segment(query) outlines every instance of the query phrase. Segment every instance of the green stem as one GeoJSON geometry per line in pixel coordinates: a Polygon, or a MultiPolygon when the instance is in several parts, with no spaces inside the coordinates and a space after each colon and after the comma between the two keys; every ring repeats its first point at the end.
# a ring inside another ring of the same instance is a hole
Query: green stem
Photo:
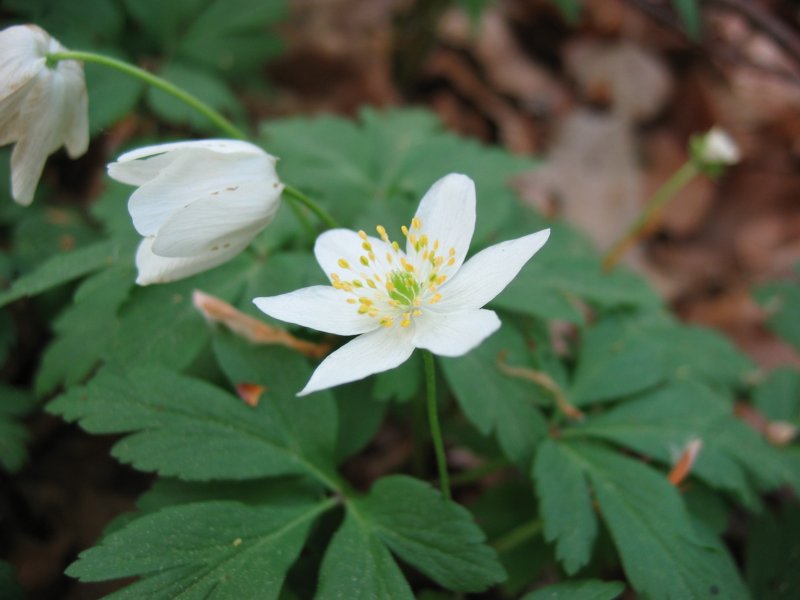
{"type": "Polygon", "coordinates": [[[296,201],[310,210],[316,216],[330,228],[339,228],[338,224],[325,209],[297,189],[290,185],[286,185],[283,191],[286,196],[294,201],[296,201]]]}
{"type": "Polygon", "coordinates": [[[122,72],[132,76],[177,98],[205,116],[227,135],[237,139],[246,140],[247,136],[227,119],[218,112],[196,97],[166,80],[150,72],[122,61],[97,53],[82,51],[62,51],[53,53],[47,55],[47,62],[51,65],[62,60],[73,60],[96,63],[122,72]]]}
{"type": "Polygon", "coordinates": [[[436,393],[435,370],[433,355],[427,350],[422,351],[426,379],[427,401],[428,414],[430,430],[435,452],[442,494],[447,500],[451,500],[451,494],[444,447],[438,416],[436,393]]]}
{"type": "Polygon", "coordinates": [[[541,519],[537,519],[523,524],[504,535],[492,543],[498,553],[503,553],[513,549],[525,542],[533,538],[540,533],[543,527],[543,523],[541,519]]]}
{"type": "Polygon", "coordinates": [[[700,172],[694,161],[689,160],[676,171],[651,197],[640,216],[629,228],[623,237],[618,240],[604,256],[603,263],[605,269],[610,270],[632,243],[638,239],[651,223],[654,218],[671,199],[700,172]]]}

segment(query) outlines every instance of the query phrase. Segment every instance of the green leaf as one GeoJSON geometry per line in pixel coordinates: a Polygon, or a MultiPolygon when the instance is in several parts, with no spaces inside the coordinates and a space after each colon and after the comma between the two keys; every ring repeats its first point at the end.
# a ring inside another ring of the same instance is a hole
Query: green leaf
{"type": "Polygon", "coordinates": [[[771,330],[796,348],[800,349],[800,285],[795,281],[787,281],[767,284],[756,289],[755,296],[758,302],[768,314],[768,324],[771,330]]]}
{"type": "MultiPolygon", "coordinates": [[[[142,471],[156,471],[163,475],[198,481],[217,479],[240,480],[290,474],[305,474],[320,480],[319,468],[311,463],[304,453],[316,450],[317,440],[296,438],[308,432],[331,427],[327,422],[317,423],[311,421],[308,405],[291,406],[288,402],[262,402],[254,409],[235,397],[205,382],[179,375],[160,367],[134,366],[126,369],[107,367],[84,387],[74,389],[50,403],[47,411],[60,415],[68,421],[76,421],[90,433],[130,433],[113,446],[112,455],[142,471]],[[299,416],[305,420],[292,421],[299,416]]],[[[297,365],[292,364],[293,353],[278,350],[276,357],[289,382],[299,375],[297,365]]],[[[283,393],[279,398],[297,400],[283,393]]]]}
{"type": "Polygon", "coordinates": [[[566,572],[572,575],[589,562],[593,545],[598,531],[597,519],[591,501],[588,484],[580,461],[566,448],[550,439],[547,439],[540,444],[536,456],[532,474],[536,483],[536,491],[540,501],[540,511],[544,524],[544,536],[547,541],[556,543],[556,556],[562,563],[566,572]]]}
{"type": "Polygon", "coordinates": [[[672,0],[675,8],[680,16],[688,36],[694,40],[699,40],[701,35],[701,18],[698,4],[698,0],[672,0]]]}
{"type": "Polygon", "coordinates": [[[504,324],[500,329],[475,349],[462,357],[438,359],[446,379],[466,417],[484,436],[494,430],[505,454],[526,469],[532,457],[536,446],[546,433],[547,427],[543,417],[534,404],[539,390],[530,383],[513,378],[501,372],[497,365],[498,356],[505,351],[509,364],[526,364],[528,357],[524,339],[510,324],[504,324]]]}
{"type": "Polygon", "coordinates": [[[620,582],[606,582],[595,580],[576,580],[548,586],[525,595],[521,600],[613,600],[621,595],[625,588],[624,584],[620,582]]]}
{"type": "MultiPolygon", "coordinates": [[[[496,307],[545,319],[558,319],[580,324],[584,322],[584,315],[576,308],[576,300],[581,299],[600,308],[638,308],[644,310],[655,309],[661,305],[661,301],[642,279],[624,270],[616,270],[610,273],[604,273],[597,258],[593,255],[576,257],[563,255],[549,244],[527,265],[511,283],[491,304],[496,307]]],[[[556,242],[557,229],[550,237],[556,242]]]]}
{"type": "Polygon", "coordinates": [[[404,561],[416,568],[444,587],[457,591],[479,592],[504,579],[505,574],[494,550],[484,543],[486,538],[465,508],[444,498],[428,484],[405,476],[390,476],[377,481],[366,498],[355,501],[350,509],[352,517],[361,521],[371,532],[404,561]]]}
{"type": "Polygon", "coordinates": [[[775,514],[765,512],[756,520],[750,523],[745,551],[745,575],[753,597],[774,600],[792,600],[800,596],[800,572],[796,567],[800,558],[800,508],[795,504],[788,504],[775,514]]]}
{"type": "Polygon", "coordinates": [[[332,390],[336,399],[338,419],[338,440],[335,454],[337,463],[342,462],[362,449],[374,438],[382,423],[388,407],[386,403],[377,402],[368,391],[373,383],[369,380],[335,388],[332,390]]]}
{"type": "Polygon", "coordinates": [[[41,395],[51,391],[62,384],[69,387],[80,382],[91,372],[107,353],[113,336],[119,324],[117,317],[118,311],[129,295],[134,279],[134,268],[132,263],[128,265],[120,265],[98,272],[84,280],[76,290],[73,304],[68,306],[58,317],[54,324],[56,337],[45,350],[36,379],[36,393],[41,395]]]}
{"type": "Polygon", "coordinates": [[[800,425],[800,371],[788,368],[779,368],[769,374],[767,378],[756,389],[753,397],[755,405],[764,416],[771,420],[781,420],[800,425]]]}
{"type": "MultiPolygon", "coordinates": [[[[89,100],[89,128],[91,134],[96,135],[122,118],[132,111],[137,105],[144,93],[145,87],[141,81],[118,71],[95,63],[84,63],[85,75],[89,100]]],[[[113,50],[100,49],[103,54],[126,61],[126,57],[113,50]]]]}
{"type": "Polygon", "coordinates": [[[27,453],[26,444],[30,437],[27,428],[18,421],[33,411],[35,406],[31,398],[25,391],[0,384],[0,465],[9,472],[15,472],[23,466],[27,459],[27,453]]]}
{"type": "Polygon", "coordinates": [[[665,369],[661,354],[654,345],[650,332],[633,320],[613,317],[599,322],[585,333],[578,358],[578,364],[569,394],[570,401],[579,407],[593,403],[609,401],[644,390],[658,383],[663,379],[665,369]]]}
{"type": "Polygon", "coordinates": [[[599,416],[593,417],[574,429],[575,433],[606,439],[651,457],[665,464],[670,464],[691,439],[698,438],[704,443],[691,472],[712,486],[735,492],[742,502],[753,508],[759,507],[757,491],[753,489],[753,483],[772,489],[791,481],[791,475],[779,451],[768,444],[756,432],[734,417],[732,403],[707,387],[694,383],[685,382],[671,385],[620,405],[599,416]]]}
{"type": "Polygon", "coordinates": [[[556,5],[564,19],[571,25],[577,24],[579,19],[582,8],[581,0],[553,0],[554,4],[556,5]]]}
{"type": "Polygon", "coordinates": [[[628,579],[637,591],[654,600],[678,600],[686,598],[724,598],[733,600],[748,597],[731,558],[718,543],[710,545],[706,536],[696,531],[677,491],[664,476],[639,461],[613,452],[599,445],[570,443],[568,447],[585,466],[585,471],[591,482],[600,511],[618,550],[628,579]]]}
{"type": "Polygon", "coordinates": [[[14,568],[6,561],[0,560],[0,596],[6,600],[21,600],[25,597],[24,593],[17,580],[14,568]]]}
{"type": "Polygon", "coordinates": [[[406,402],[413,399],[421,392],[423,367],[420,353],[416,352],[408,360],[398,367],[381,373],[375,376],[372,395],[376,400],[388,401],[393,399],[399,402],[406,402]]]}
{"type": "MultiPolygon", "coordinates": [[[[170,62],[158,75],[180,88],[192,94],[217,111],[239,117],[242,113],[242,109],[236,97],[223,79],[209,71],[180,62],[170,62]]],[[[184,102],[157,88],[151,86],[146,93],[147,104],[157,116],[173,124],[190,125],[199,131],[219,133],[218,126],[184,102]]]]}
{"type": "Polygon", "coordinates": [[[319,582],[315,600],[336,600],[345,598],[349,600],[413,600],[414,596],[401,571],[383,542],[374,535],[369,524],[350,511],[347,515],[343,524],[334,536],[326,551],[319,577],[319,582]]]}
{"type": "Polygon", "coordinates": [[[96,547],[82,553],[77,561],[67,569],[67,574],[83,581],[101,581],[137,576],[141,579],[111,596],[115,598],[186,599],[227,598],[251,598],[278,599],[287,571],[299,554],[314,518],[332,505],[330,501],[316,504],[302,503],[291,507],[249,506],[234,502],[211,502],[170,507],[140,518],[108,536],[96,547]]]}
{"type": "Polygon", "coordinates": [[[299,182],[305,192],[325,206],[339,222],[374,233],[377,224],[383,224],[392,237],[400,236],[399,227],[409,222],[421,197],[436,180],[451,172],[465,172],[476,181],[478,218],[475,239],[478,246],[491,240],[519,210],[518,200],[507,186],[509,177],[531,167],[531,161],[446,133],[432,113],[418,110],[396,110],[379,112],[368,109],[361,112],[360,122],[355,124],[340,118],[327,117],[290,119],[265,124],[261,143],[268,151],[281,157],[281,176],[288,181],[299,182]]]}
{"type": "Polygon", "coordinates": [[[119,248],[113,241],[100,241],[80,248],[55,255],[41,263],[36,269],[14,281],[10,289],[0,294],[0,307],[20,298],[31,296],[79,278],[105,267],[113,265],[119,259],[119,248]]]}

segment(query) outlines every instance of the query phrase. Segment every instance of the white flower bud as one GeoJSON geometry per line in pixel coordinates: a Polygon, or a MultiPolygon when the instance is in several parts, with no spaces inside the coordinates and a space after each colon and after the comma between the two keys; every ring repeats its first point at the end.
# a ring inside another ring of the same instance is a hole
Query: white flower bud
{"type": "Polygon", "coordinates": [[[713,163],[727,165],[731,165],[737,163],[741,159],[740,151],[736,143],[728,133],[719,127],[714,127],[705,136],[703,149],[701,155],[703,161],[713,163]]]}

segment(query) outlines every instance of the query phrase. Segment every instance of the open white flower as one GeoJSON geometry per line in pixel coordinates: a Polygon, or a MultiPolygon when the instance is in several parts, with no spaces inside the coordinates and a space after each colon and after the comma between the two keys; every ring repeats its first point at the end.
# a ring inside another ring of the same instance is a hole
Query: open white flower
{"type": "Polygon", "coordinates": [[[378,238],[344,229],[330,230],[319,236],[315,245],[315,256],[333,286],[313,286],[279,296],[257,298],[253,301],[266,314],[281,320],[339,335],[359,335],[324,359],[298,396],[352,381],[396,367],[409,358],[416,347],[444,356],[459,356],[465,354],[498,329],[500,322],[495,312],[481,308],[501,292],[548,239],[549,229],[492,246],[464,262],[475,227],[475,191],[473,181],[464,175],[450,174],[435,183],[422,200],[410,227],[403,227],[405,250],[390,240],[385,228],[377,226],[378,238]]]}
{"type": "Polygon", "coordinates": [[[88,126],[88,103],[83,68],[80,62],[69,60],[60,61],[52,68],[47,65],[46,56],[50,53],[65,51],[64,47],[40,28],[32,25],[21,25],[7,28],[0,32],[0,146],[16,142],[11,158],[12,196],[17,203],[27,206],[31,203],[47,157],[64,144],[71,159],[86,153],[89,141],[88,126]]]}
{"type": "Polygon", "coordinates": [[[144,238],[137,251],[138,285],[169,282],[189,276],[222,264],[242,251],[268,224],[276,213],[283,188],[275,171],[276,158],[251,143],[234,140],[199,140],[156,145],[128,152],[107,167],[109,175],[116,180],[139,187],[130,197],[128,207],[135,228],[144,238]]]}

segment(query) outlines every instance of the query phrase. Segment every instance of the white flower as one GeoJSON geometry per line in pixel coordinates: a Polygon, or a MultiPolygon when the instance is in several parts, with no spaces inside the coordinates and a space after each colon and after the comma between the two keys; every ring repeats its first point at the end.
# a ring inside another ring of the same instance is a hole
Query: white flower
{"type": "Polygon", "coordinates": [[[11,158],[12,196],[18,204],[27,205],[31,203],[47,157],[64,144],[71,159],[86,153],[89,141],[88,124],[88,103],[82,63],[70,60],[59,61],[53,68],[47,67],[46,58],[47,54],[66,50],[41,28],[31,25],[11,26],[0,33],[0,146],[16,142],[11,158]]]}
{"type": "Polygon", "coordinates": [[[727,165],[731,165],[737,163],[741,158],[738,146],[728,133],[719,127],[714,127],[705,135],[703,149],[700,157],[706,162],[727,165]]]}
{"type": "Polygon", "coordinates": [[[333,286],[313,286],[275,297],[255,298],[254,303],[266,314],[281,320],[339,335],[359,335],[324,359],[298,396],[356,380],[396,367],[409,358],[416,347],[444,356],[459,356],[465,354],[498,329],[500,322],[495,312],[480,308],[501,292],[548,239],[549,229],[491,246],[464,263],[475,225],[475,193],[473,181],[464,175],[451,174],[436,182],[423,198],[409,228],[403,227],[405,250],[390,240],[383,226],[377,226],[378,238],[344,229],[329,230],[318,237],[314,250],[317,259],[333,286]]]}
{"type": "Polygon", "coordinates": [[[187,277],[226,262],[244,249],[260,231],[266,227],[276,213],[283,188],[275,171],[276,158],[251,143],[234,140],[201,140],[156,145],[128,152],[107,167],[109,175],[116,180],[139,187],[130,197],[128,207],[135,228],[144,238],[137,251],[138,284],[164,283],[187,277]]]}

